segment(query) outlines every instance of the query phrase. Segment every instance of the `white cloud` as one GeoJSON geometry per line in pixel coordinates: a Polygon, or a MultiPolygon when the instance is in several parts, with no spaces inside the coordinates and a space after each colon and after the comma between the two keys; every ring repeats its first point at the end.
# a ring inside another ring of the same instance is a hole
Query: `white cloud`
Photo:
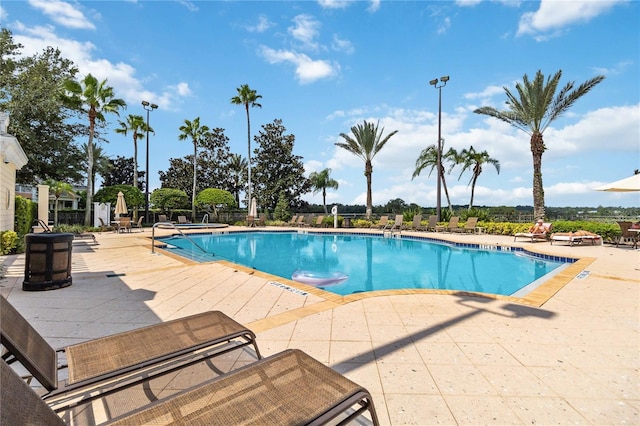
{"type": "Polygon", "coordinates": [[[129,64],[123,62],[113,63],[106,59],[94,57],[96,48],[94,44],[60,37],[56,34],[52,26],[27,27],[16,21],[13,35],[14,41],[23,45],[22,54],[26,56],[30,56],[41,52],[49,46],[55,46],[63,52],[65,57],[73,61],[80,71],[78,78],[82,79],[86,75],[90,73],[99,80],[107,79],[109,85],[114,87],[117,96],[123,99],[129,104],[138,104],[142,98],[157,104],[162,108],[167,109],[174,108],[179,99],[190,95],[191,91],[187,83],[181,82],[174,86],[169,86],[161,93],[155,93],[144,90],[142,82],[136,75],[136,69],[129,64]]]}
{"type": "Polygon", "coordinates": [[[539,9],[534,12],[528,12],[522,15],[520,21],[517,35],[545,33],[561,31],[566,27],[575,23],[587,22],[610,9],[620,2],[619,0],[602,1],[582,0],[565,1],[549,0],[541,0],[539,9]]]}
{"type": "Polygon", "coordinates": [[[355,0],[318,0],[318,4],[323,8],[330,9],[343,9],[349,6],[349,4],[353,2],[355,0]]]}
{"type": "Polygon", "coordinates": [[[251,32],[256,32],[261,33],[275,26],[275,23],[271,22],[266,16],[262,15],[258,16],[258,21],[255,25],[251,26],[247,26],[246,29],[251,32]]]}
{"type": "Polygon", "coordinates": [[[344,52],[348,54],[353,54],[355,50],[352,43],[350,41],[346,40],[340,39],[338,35],[334,34],[332,43],[332,47],[334,50],[344,52]]]}
{"type": "Polygon", "coordinates": [[[368,12],[373,13],[380,9],[381,4],[381,0],[371,0],[369,7],[367,9],[368,12]]]}
{"type": "Polygon", "coordinates": [[[29,0],[29,4],[51,18],[55,22],[65,27],[77,29],[95,29],[95,26],[86,18],[82,12],[71,4],[58,0],[29,0]]]}
{"type": "Polygon", "coordinates": [[[304,14],[294,16],[293,21],[295,25],[288,28],[289,34],[302,43],[302,48],[313,50],[318,50],[318,45],[314,40],[319,34],[320,22],[311,16],[304,14]]]}
{"type": "Polygon", "coordinates": [[[291,51],[283,50],[276,50],[262,45],[260,53],[271,64],[286,62],[295,65],[295,71],[297,79],[303,84],[313,82],[320,79],[332,77],[339,72],[339,66],[323,60],[313,60],[307,55],[291,51]]]}

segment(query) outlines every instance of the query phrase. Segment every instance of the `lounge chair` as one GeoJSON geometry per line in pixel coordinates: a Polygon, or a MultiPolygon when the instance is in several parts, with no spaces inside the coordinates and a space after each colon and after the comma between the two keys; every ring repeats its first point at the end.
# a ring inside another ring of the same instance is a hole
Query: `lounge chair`
{"type": "Polygon", "coordinates": [[[257,225],[257,226],[262,227],[266,226],[266,214],[264,213],[260,213],[258,218],[257,225]]]}
{"type": "Polygon", "coordinates": [[[1,357],[10,364],[18,360],[46,390],[41,397],[50,403],[61,404],[69,398],[81,397],[83,401],[98,398],[105,384],[123,387],[143,382],[153,376],[159,376],[175,370],[163,368],[170,363],[189,365],[194,363],[194,356],[199,362],[247,345],[253,345],[257,358],[261,358],[254,333],[219,311],[211,311],[96,339],[54,350],[5,298],[0,295],[0,342],[8,352],[1,357]],[[60,359],[56,353],[64,353],[66,365],[58,366],[60,359]],[[60,379],[65,369],[68,379],[60,379]]]}
{"type": "Polygon", "coordinates": [[[162,214],[159,214],[158,217],[158,222],[169,222],[166,215],[162,214]]]}
{"type": "Polygon", "coordinates": [[[305,226],[305,222],[306,218],[304,215],[299,215],[299,216],[294,226],[301,227],[305,226]]]}
{"type": "Polygon", "coordinates": [[[474,233],[477,225],[478,219],[477,217],[469,217],[463,227],[457,227],[453,229],[451,229],[452,232],[469,233],[474,233]]]}
{"type": "Polygon", "coordinates": [[[107,226],[104,221],[100,216],[99,220],[100,224],[100,232],[102,232],[106,231],[108,226],[107,226]]]}
{"type": "Polygon", "coordinates": [[[518,238],[523,238],[528,239],[532,242],[541,241],[546,241],[551,231],[552,227],[552,223],[544,223],[543,225],[547,231],[540,233],[523,232],[514,234],[514,242],[518,238]]]}
{"type": "MultiPolygon", "coordinates": [[[[82,425],[95,423],[94,406],[98,408],[103,421],[113,425],[157,424],[323,424],[346,415],[346,423],[368,410],[375,426],[379,424],[371,396],[367,390],[299,350],[287,350],[230,372],[167,397],[148,395],[151,389],[144,386],[146,399],[140,407],[140,401],[133,401],[125,385],[119,387],[113,376],[105,382],[95,382],[86,395],[88,399],[79,399],[77,392],[66,402],[54,401],[51,393],[40,396],[29,386],[30,378],[21,378],[10,365],[17,361],[44,386],[55,386],[57,379],[56,353],[2,296],[0,297],[3,355],[0,361],[0,403],[3,425],[62,425],[66,424],[51,408],[63,413],[69,424],[82,425]],[[125,410],[122,414],[110,412],[109,402],[125,410]],[[106,383],[117,386],[101,393],[106,383]]],[[[181,323],[184,327],[173,327],[174,338],[147,335],[145,339],[131,335],[121,343],[128,349],[137,349],[125,357],[148,351],[148,346],[155,348],[171,346],[209,334],[211,329],[218,330],[216,322],[211,323],[211,318],[200,317],[197,329],[192,329],[188,323],[181,323]]],[[[88,345],[85,352],[100,363],[69,364],[69,373],[76,368],[82,371],[109,363],[117,363],[120,359],[113,351],[117,349],[109,336],[73,346],[88,345]],[[104,347],[106,338],[109,348],[104,347]]],[[[259,358],[253,334],[224,315],[224,322],[232,329],[249,332],[259,358]]],[[[140,383],[148,383],[147,368],[140,383]]],[[[129,373],[147,365],[138,363],[129,373]]],[[[140,330],[158,330],[157,325],[140,330]]]]}
{"type": "Polygon", "coordinates": [[[74,233],[74,240],[92,239],[92,240],[94,244],[98,244],[98,243],[94,234],[93,233],[83,232],[77,232],[79,233],[74,233]]]}
{"type": "Polygon", "coordinates": [[[255,217],[251,215],[248,215],[246,218],[246,226],[251,227],[255,227],[256,225],[255,217]]]}
{"type": "Polygon", "coordinates": [[[413,220],[410,230],[417,231],[423,230],[425,229],[423,225],[422,227],[421,221],[422,223],[422,215],[420,214],[415,214],[413,220]]]}
{"type": "Polygon", "coordinates": [[[447,225],[440,225],[436,226],[436,231],[439,232],[441,231],[456,232],[456,231],[458,227],[459,220],[459,216],[452,216],[449,221],[447,225]]]}
{"type": "Polygon", "coordinates": [[[400,215],[396,215],[394,221],[393,225],[389,228],[389,231],[394,232],[394,231],[401,232],[402,230],[403,224],[403,220],[404,218],[402,214],[398,214],[400,215]]]}
{"type": "Polygon", "coordinates": [[[621,230],[621,235],[616,244],[617,248],[621,243],[626,244],[627,241],[630,241],[632,244],[632,248],[636,249],[638,245],[638,241],[640,233],[631,230],[632,222],[627,222],[619,221],[618,224],[621,230]]]}
{"type": "Polygon", "coordinates": [[[318,216],[313,224],[314,227],[323,227],[323,223],[325,216],[323,215],[319,215],[321,216],[318,216]]]}
{"type": "MultiPolygon", "coordinates": [[[[289,349],[171,396],[157,400],[142,407],[108,420],[107,424],[124,426],[150,424],[218,424],[222,425],[245,424],[283,425],[294,424],[324,424],[344,419],[344,423],[354,420],[368,410],[374,425],[380,425],[370,393],[365,389],[301,351],[294,349],[289,349]]],[[[9,425],[66,425],[63,421],[3,359],[0,364],[2,423],[9,425]]],[[[73,419],[73,424],[81,425],[92,424],[96,420],[84,414],[73,419]]]]}
{"type": "Polygon", "coordinates": [[[595,245],[597,242],[600,246],[602,243],[602,239],[599,235],[583,230],[579,230],[574,232],[560,233],[555,233],[551,234],[550,240],[551,246],[555,240],[555,242],[568,242],[571,247],[575,244],[581,244],[585,241],[590,241],[591,245],[595,245]]]}
{"type": "Polygon", "coordinates": [[[188,220],[187,220],[186,216],[178,216],[178,224],[187,224],[192,223],[188,220]]]}
{"type": "Polygon", "coordinates": [[[387,215],[382,215],[377,223],[378,224],[372,224],[371,228],[385,229],[387,228],[389,224],[388,219],[389,219],[387,215]]]}
{"type": "Polygon", "coordinates": [[[285,224],[291,226],[295,226],[295,225],[297,221],[298,217],[299,216],[295,215],[285,224]]]}
{"type": "Polygon", "coordinates": [[[429,218],[427,226],[425,228],[426,231],[431,231],[435,232],[438,225],[437,224],[437,215],[430,215],[429,218]]]}

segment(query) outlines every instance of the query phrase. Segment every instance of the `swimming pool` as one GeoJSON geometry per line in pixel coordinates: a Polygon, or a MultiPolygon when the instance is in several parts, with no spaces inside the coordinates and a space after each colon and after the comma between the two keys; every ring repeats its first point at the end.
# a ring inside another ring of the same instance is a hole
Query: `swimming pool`
{"type": "Polygon", "coordinates": [[[342,233],[336,234],[301,232],[227,232],[211,234],[190,234],[189,239],[179,236],[161,239],[173,253],[198,261],[226,260],[251,268],[289,279],[296,274],[311,277],[349,276],[347,280],[334,280],[324,284],[314,283],[317,287],[341,295],[388,289],[443,289],[509,295],[514,295],[557,272],[574,259],[539,257],[528,255],[521,249],[481,246],[470,244],[456,244],[414,237],[388,238],[378,235],[342,233]],[[205,254],[188,239],[204,249],[205,254]]]}

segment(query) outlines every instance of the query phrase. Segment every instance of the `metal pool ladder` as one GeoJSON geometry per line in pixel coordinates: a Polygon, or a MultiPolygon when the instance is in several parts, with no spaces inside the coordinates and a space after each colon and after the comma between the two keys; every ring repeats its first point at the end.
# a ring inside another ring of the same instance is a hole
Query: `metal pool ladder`
{"type": "Polygon", "coordinates": [[[151,253],[154,254],[155,252],[155,231],[156,227],[169,227],[177,231],[180,235],[184,237],[188,240],[195,246],[200,249],[203,253],[207,254],[207,251],[199,245],[187,235],[183,233],[180,229],[170,222],[158,222],[153,225],[152,230],[152,246],[151,253]]]}

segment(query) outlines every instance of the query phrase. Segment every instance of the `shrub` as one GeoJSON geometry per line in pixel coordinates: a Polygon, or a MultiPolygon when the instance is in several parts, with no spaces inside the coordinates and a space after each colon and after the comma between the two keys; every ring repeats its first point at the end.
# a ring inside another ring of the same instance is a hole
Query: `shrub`
{"type": "Polygon", "coordinates": [[[4,231],[0,232],[0,255],[6,255],[12,253],[16,248],[18,244],[18,234],[14,231],[7,230],[9,231],[4,231]]]}

